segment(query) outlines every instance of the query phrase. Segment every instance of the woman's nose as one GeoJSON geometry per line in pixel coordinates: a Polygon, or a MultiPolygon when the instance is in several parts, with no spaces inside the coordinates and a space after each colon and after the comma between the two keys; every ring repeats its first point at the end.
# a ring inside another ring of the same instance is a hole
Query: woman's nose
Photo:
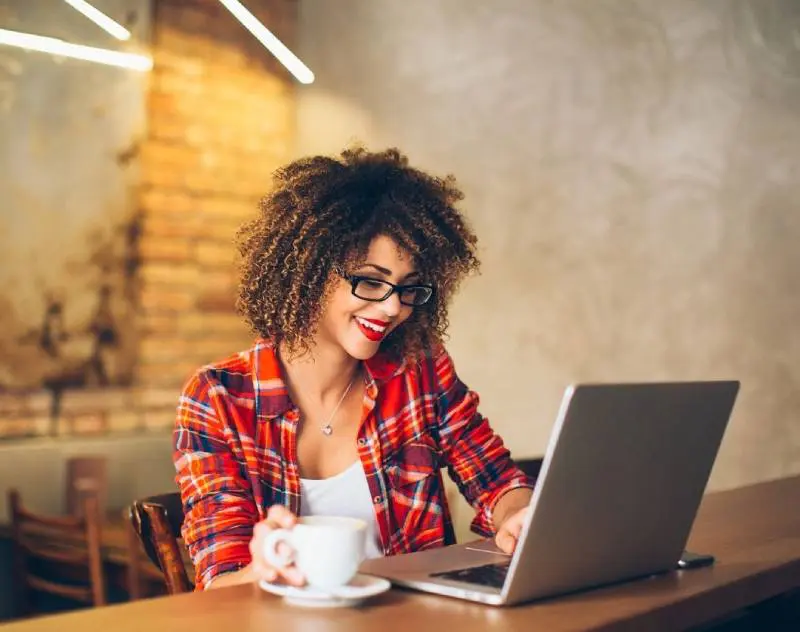
{"type": "Polygon", "coordinates": [[[402,308],[399,298],[399,294],[397,292],[393,292],[390,296],[381,303],[382,311],[390,318],[397,316],[402,308]]]}

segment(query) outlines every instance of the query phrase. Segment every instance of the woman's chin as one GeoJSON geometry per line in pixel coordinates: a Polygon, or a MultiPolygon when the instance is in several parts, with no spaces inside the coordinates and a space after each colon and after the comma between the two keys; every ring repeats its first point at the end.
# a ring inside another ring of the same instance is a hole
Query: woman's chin
{"type": "Polygon", "coordinates": [[[349,345],[346,348],[347,353],[357,360],[364,361],[371,359],[378,351],[381,345],[374,343],[365,343],[367,344],[349,345]]]}
{"type": "Polygon", "coordinates": [[[343,341],[343,347],[347,353],[355,359],[362,361],[368,360],[376,354],[380,348],[380,342],[367,340],[359,331],[358,337],[349,337],[343,341]]]}

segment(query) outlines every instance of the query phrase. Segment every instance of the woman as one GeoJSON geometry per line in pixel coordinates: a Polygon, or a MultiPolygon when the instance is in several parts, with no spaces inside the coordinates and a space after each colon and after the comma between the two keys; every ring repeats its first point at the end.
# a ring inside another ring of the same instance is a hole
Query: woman
{"type": "Polygon", "coordinates": [[[441,473],[443,466],[478,513],[471,527],[479,534],[495,537],[500,548],[512,552],[531,493],[526,476],[513,465],[506,448],[477,410],[478,397],[459,380],[442,342],[447,324],[447,306],[462,278],[477,269],[476,239],[454,205],[463,197],[451,178],[440,180],[411,167],[396,149],[375,153],[353,148],[337,159],[319,156],[295,161],[277,172],[273,191],[261,204],[260,215],[239,232],[242,267],[237,306],[259,338],[252,349],[201,369],[188,383],[181,398],[174,437],[177,478],[185,508],[184,536],[196,568],[197,588],[217,587],[263,579],[303,585],[303,577],[295,567],[279,570],[268,566],[262,552],[265,535],[276,527],[291,528],[298,515],[346,515],[363,518],[369,525],[368,556],[405,553],[452,543],[454,539],[441,473]]]}

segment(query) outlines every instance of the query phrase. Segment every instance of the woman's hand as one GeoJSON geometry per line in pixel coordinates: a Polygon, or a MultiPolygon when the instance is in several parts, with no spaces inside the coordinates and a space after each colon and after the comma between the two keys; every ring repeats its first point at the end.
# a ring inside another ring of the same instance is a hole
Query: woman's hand
{"type": "Polygon", "coordinates": [[[501,525],[498,529],[495,538],[496,545],[504,552],[508,554],[512,554],[516,547],[528,509],[528,507],[524,507],[511,514],[501,525]]]}
{"type": "MultiPolygon", "coordinates": [[[[249,545],[252,560],[251,567],[257,578],[272,582],[280,581],[295,586],[301,586],[305,585],[305,578],[293,563],[283,568],[275,568],[268,562],[264,553],[265,542],[269,533],[276,529],[292,529],[298,518],[286,508],[280,505],[275,505],[269,508],[266,519],[256,524],[254,529],[254,533],[249,545]]],[[[277,546],[277,552],[279,556],[288,555],[290,551],[288,545],[282,543],[277,546]]]]}

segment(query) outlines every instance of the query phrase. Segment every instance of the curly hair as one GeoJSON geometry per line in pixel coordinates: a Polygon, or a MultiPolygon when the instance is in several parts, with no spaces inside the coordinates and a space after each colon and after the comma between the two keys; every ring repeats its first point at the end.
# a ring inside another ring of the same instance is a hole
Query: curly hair
{"type": "Polygon", "coordinates": [[[236,237],[241,256],[237,308],[257,335],[285,345],[292,354],[307,352],[337,276],[348,273],[365,261],[371,241],[380,234],[391,238],[412,257],[423,280],[436,288],[428,303],[414,308],[410,318],[387,337],[381,347],[396,357],[413,357],[443,342],[448,323],[447,307],[460,281],[480,267],[476,252],[477,239],[454,204],[464,198],[453,177],[438,178],[408,166],[408,158],[395,148],[373,153],[359,147],[344,150],[339,157],[313,156],[295,161],[275,171],[273,191],[261,200],[259,216],[241,227],[236,237]]]}

